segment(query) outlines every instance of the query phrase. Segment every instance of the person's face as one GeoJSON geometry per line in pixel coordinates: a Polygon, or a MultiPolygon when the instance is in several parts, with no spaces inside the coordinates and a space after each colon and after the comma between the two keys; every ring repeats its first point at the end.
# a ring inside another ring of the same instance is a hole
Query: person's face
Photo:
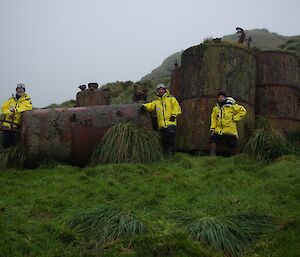
{"type": "Polygon", "coordinates": [[[220,101],[220,103],[224,101],[225,101],[226,97],[225,99],[225,96],[221,95],[219,95],[217,99],[219,103],[220,101]]]}
{"type": "Polygon", "coordinates": [[[166,89],[162,88],[160,88],[156,91],[158,92],[158,96],[161,96],[159,97],[163,96],[163,95],[166,91],[166,89]]]}
{"type": "Polygon", "coordinates": [[[16,89],[16,91],[17,95],[21,96],[24,95],[25,91],[23,88],[19,87],[16,89]]]}

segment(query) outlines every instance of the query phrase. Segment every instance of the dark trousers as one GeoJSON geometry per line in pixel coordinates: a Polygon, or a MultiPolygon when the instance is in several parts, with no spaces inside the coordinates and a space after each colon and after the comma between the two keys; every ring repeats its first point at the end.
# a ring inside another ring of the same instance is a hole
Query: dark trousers
{"type": "Polygon", "coordinates": [[[7,147],[13,146],[16,145],[17,141],[17,132],[8,130],[3,130],[2,145],[2,146],[6,148],[7,147]]]}
{"type": "Polygon", "coordinates": [[[171,154],[175,152],[174,144],[175,142],[175,137],[176,127],[175,125],[171,125],[166,128],[160,129],[161,143],[162,141],[163,150],[165,154],[171,154]]]}

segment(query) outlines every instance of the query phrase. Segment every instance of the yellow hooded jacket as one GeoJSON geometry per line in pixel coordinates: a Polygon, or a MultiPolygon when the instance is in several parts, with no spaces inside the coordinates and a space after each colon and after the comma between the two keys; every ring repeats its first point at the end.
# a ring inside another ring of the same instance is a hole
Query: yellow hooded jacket
{"type": "Polygon", "coordinates": [[[243,106],[236,104],[225,104],[221,107],[217,104],[213,109],[211,115],[211,125],[210,130],[215,133],[221,135],[234,135],[238,138],[238,133],[236,123],[244,118],[246,114],[246,110],[243,106]]]}
{"type": "Polygon", "coordinates": [[[156,110],[158,126],[158,129],[162,129],[167,127],[171,125],[177,125],[176,118],[174,122],[173,122],[169,120],[171,116],[175,116],[176,117],[181,114],[181,108],[178,102],[174,96],[170,95],[169,91],[167,89],[167,92],[161,97],[157,96],[155,101],[145,104],[144,105],[149,113],[153,111],[156,110]]]}
{"type": "Polygon", "coordinates": [[[2,125],[8,128],[17,128],[21,123],[21,114],[25,111],[33,110],[32,109],[32,105],[29,94],[23,93],[25,94],[18,99],[17,99],[13,96],[6,101],[5,102],[2,106],[1,109],[2,112],[5,116],[4,120],[6,121],[13,122],[13,124],[11,123],[5,122],[4,121],[2,125]],[[14,110],[14,115],[10,115],[13,114],[11,110],[12,109],[14,110]]]}

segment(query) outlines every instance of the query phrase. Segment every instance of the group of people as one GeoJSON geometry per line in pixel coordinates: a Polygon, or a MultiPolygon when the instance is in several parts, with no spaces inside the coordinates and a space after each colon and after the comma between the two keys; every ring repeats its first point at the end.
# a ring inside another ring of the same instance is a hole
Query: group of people
{"type": "MultiPolygon", "coordinates": [[[[218,144],[225,142],[231,153],[231,155],[235,155],[237,152],[237,141],[238,135],[236,123],[245,117],[246,113],[246,109],[242,106],[236,103],[232,97],[227,97],[226,92],[219,92],[217,96],[217,104],[213,109],[211,115],[211,124],[210,128],[211,134],[209,142],[209,155],[216,155],[216,149],[218,144]]],[[[146,103],[141,106],[141,111],[156,112],[158,126],[161,136],[163,149],[165,154],[173,154],[175,150],[174,143],[177,122],[177,118],[181,113],[181,108],[176,98],[172,96],[164,84],[161,83],[157,85],[157,99],[149,103],[146,103]]],[[[1,111],[4,116],[2,123],[3,138],[2,139],[2,147],[8,147],[16,144],[17,137],[21,122],[21,116],[23,112],[32,110],[32,103],[30,97],[26,92],[25,85],[23,84],[18,84],[16,88],[16,93],[3,104],[1,108],[1,111]]]]}
{"type": "MultiPolygon", "coordinates": [[[[212,157],[216,155],[216,149],[218,144],[225,143],[230,150],[231,155],[237,154],[237,141],[238,135],[236,123],[245,117],[246,113],[246,109],[242,106],[236,103],[232,97],[227,97],[226,92],[219,92],[217,96],[217,104],[213,109],[211,115],[211,124],[210,128],[211,134],[209,142],[209,153],[212,157]]],[[[175,134],[177,122],[176,123],[177,118],[181,113],[181,108],[175,97],[171,95],[164,84],[161,83],[157,85],[157,96],[156,100],[150,103],[143,104],[141,107],[141,111],[146,111],[151,112],[156,111],[158,127],[161,134],[162,144],[164,153],[169,154],[173,154],[175,149],[174,144],[175,134]]]]}

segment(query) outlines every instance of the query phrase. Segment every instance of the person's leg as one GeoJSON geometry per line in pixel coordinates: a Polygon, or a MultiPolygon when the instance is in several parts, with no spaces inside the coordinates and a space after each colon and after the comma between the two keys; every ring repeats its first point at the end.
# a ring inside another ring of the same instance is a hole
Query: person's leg
{"type": "Polygon", "coordinates": [[[167,154],[174,154],[175,152],[175,145],[174,147],[175,142],[175,138],[176,126],[169,126],[167,129],[167,137],[166,141],[167,145],[167,154]]]}
{"type": "Polygon", "coordinates": [[[233,135],[227,135],[226,138],[226,142],[228,147],[230,151],[230,155],[233,156],[238,154],[237,143],[237,137],[233,135]]]}
{"type": "Polygon", "coordinates": [[[168,138],[167,132],[167,128],[164,128],[159,130],[161,139],[162,146],[163,148],[163,152],[166,153],[167,153],[168,147],[167,137],[168,138]]]}
{"type": "Polygon", "coordinates": [[[209,143],[209,156],[216,156],[216,150],[218,138],[218,135],[216,134],[214,134],[210,136],[209,143]]]}
{"type": "Polygon", "coordinates": [[[16,137],[15,132],[7,130],[3,130],[2,146],[6,148],[7,147],[8,147],[12,146],[16,144],[16,137]]]}

